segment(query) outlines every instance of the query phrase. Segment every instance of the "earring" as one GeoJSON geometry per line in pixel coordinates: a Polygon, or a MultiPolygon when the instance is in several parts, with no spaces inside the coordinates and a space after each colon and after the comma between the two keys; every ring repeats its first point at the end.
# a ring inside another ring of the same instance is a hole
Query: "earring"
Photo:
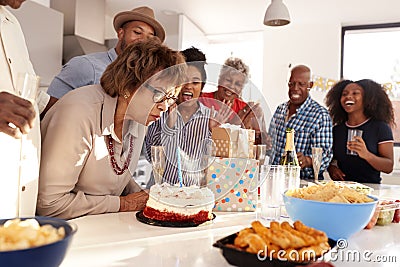
{"type": "Polygon", "coordinates": [[[125,91],[123,96],[126,100],[127,99],[131,96],[130,95],[129,91],[125,91]]]}

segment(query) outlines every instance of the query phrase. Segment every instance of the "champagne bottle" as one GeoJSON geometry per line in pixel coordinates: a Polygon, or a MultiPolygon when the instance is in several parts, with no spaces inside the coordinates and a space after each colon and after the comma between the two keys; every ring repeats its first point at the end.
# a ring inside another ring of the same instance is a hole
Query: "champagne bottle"
{"type": "Polygon", "coordinates": [[[285,151],[280,161],[280,165],[300,166],[298,160],[295,149],[294,140],[294,136],[295,130],[287,127],[286,132],[286,138],[285,151]]]}

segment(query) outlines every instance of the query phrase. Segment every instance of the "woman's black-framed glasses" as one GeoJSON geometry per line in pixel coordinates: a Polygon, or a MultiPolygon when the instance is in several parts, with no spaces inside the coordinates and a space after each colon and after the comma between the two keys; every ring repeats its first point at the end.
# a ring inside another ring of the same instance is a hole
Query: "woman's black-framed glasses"
{"type": "Polygon", "coordinates": [[[176,102],[178,98],[177,95],[178,95],[180,90],[178,88],[174,88],[172,91],[167,93],[156,88],[147,83],[145,83],[144,86],[152,92],[153,92],[153,102],[156,103],[161,103],[165,101],[166,101],[167,105],[172,105],[176,102]]]}

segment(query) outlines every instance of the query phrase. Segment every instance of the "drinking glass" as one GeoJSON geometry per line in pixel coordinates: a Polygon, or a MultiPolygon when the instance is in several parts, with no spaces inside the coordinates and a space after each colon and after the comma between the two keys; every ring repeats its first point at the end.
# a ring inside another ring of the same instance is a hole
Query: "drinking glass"
{"type": "MultiPolygon", "coordinates": [[[[27,100],[28,100],[34,104],[38,90],[40,77],[35,75],[36,74],[22,73],[18,73],[17,76],[15,87],[16,93],[21,97],[27,100]]],[[[17,128],[13,123],[9,123],[9,126],[13,128],[17,128]]],[[[24,138],[23,135],[22,138],[24,138]]]]}
{"type": "MultiPolygon", "coordinates": [[[[38,90],[40,77],[34,74],[24,73],[18,73],[15,88],[19,96],[27,100],[28,100],[34,104],[38,90]]],[[[27,146],[24,144],[31,141],[27,139],[27,135],[23,134],[21,137],[20,142],[21,142],[20,155],[19,163],[21,166],[24,165],[25,159],[26,149],[27,146]]],[[[20,206],[19,205],[21,195],[21,191],[19,189],[18,194],[18,198],[16,207],[20,206]]],[[[19,187],[21,187],[21,177],[19,174],[18,181],[19,187]]],[[[16,127],[14,124],[10,123],[10,127],[16,127]]],[[[17,214],[19,214],[18,208],[17,209],[17,214]]]]}
{"type": "MultiPolygon", "coordinates": [[[[357,136],[362,137],[362,135],[363,131],[358,129],[348,129],[348,136],[347,140],[348,142],[353,141],[355,141],[354,137],[357,136]]],[[[353,155],[357,156],[358,155],[357,152],[349,150],[348,148],[347,150],[347,154],[349,155],[353,155]]]]}
{"type": "Polygon", "coordinates": [[[162,146],[151,146],[151,155],[152,165],[155,183],[157,184],[161,184],[164,172],[165,166],[165,156],[164,147],[162,146]]]}
{"type": "MultiPolygon", "coordinates": [[[[283,168],[283,172],[284,170],[283,184],[281,190],[281,196],[286,190],[290,189],[299,188],[300,186],[300,170],[301,170],[300,166],[286,165],[283,168]]],[[[288,214],[287,214],[285,206],[282,198],[281,205],[281,209],[280,213],[281,217],[288,218],[289,218],[288,214]]]]}
{"type": "Polygon", "coordinates": [[[312,159],[314,174],[314,178],[315,182],[318,182],[318,178],[320,169],[322,162],[322,148],[318,147],[312,147],[312,159]]]}
{"type": "Polygon", "coordinates": [[[285,166],[275,165],[260,165],[260,198],[261,218],[266,220],[279,221],[281,214],[282,194],[284,180],[284,170],[285,166]]]}
{"type": "Polygon", "coordinates": [[[18,73],[17,76],[16,87],[17,93],[18,91],[19,96],[32,102],[32,103],[35,101],[39,86],[40,77],[34,74],[24,73],[18,73]]]}

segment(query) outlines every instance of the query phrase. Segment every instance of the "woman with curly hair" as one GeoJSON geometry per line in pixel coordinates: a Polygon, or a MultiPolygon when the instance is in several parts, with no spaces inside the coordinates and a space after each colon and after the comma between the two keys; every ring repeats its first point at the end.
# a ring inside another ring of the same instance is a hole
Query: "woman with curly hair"
{"type": "Polygon", "coordinates": [[[148,40],[132,43],[106,68],[100,80],[100,84],[86,86],[71,91],[61,98],[47,113],[41,123],[42,144],[37,211],[38,215],[70,219],[85,215],[115,212],[135,211],[143,209],[149,196],[132,178],[133,171],[136,169],[148,125],[160,118],[162,112],[175,102],[181,85],[186,79],[186,64],[182,55],[164,45],[156,38],[149,38],[148,40]]]}
{"type": "Polygon", "coordinates": [[[358,80],[360,81],[343,80],[334,85],[327,95],[325,101],[334,124],[333,133],[333,159],[328,169],[328,171],[332,180],[347,181],[354,181],[364,183],[380,183],[381,179],[380,172],[390,173],[393,169],[393,147],[394,141],[392,131],[390,127],[394,125],[394,113],[391,101],[381,85],[369,79],[358,80]],[[354,137],[354,141],[347,142],[348,129],[357,129],[362,130],[362,137],[354,137]],[[358,155],[351,155],[347,154],[347,150],[354,151],[358,155]]]}

